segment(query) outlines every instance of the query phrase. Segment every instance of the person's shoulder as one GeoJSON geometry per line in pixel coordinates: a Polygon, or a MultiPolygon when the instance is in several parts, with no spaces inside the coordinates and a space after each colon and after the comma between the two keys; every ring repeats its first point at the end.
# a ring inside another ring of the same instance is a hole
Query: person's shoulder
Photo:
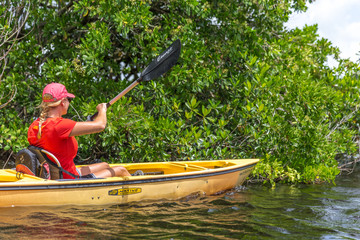
{"type": "Polygon", "coordinates": [[[56,117],[58,118],[52,118],[51,121],[55,122],[53,123],[68,122],[76,122],[76,121],[66,118],[60,117],[56,117]]]}
{"type": "Polygon", "coordinates": [[[76,121],[66,118],[64,118],[61,117],[53,119],[53,124],[56,125],[62,125],[62,126],[64,125],[73,127],[76,123],[76,121]]]}
{"type": "Polygon", "coordinates": [[[39,127],[39,118],[35,119],[29,126],[28,130],[28,134],[34,132],[34,131],[38,131],[39,127]]]}

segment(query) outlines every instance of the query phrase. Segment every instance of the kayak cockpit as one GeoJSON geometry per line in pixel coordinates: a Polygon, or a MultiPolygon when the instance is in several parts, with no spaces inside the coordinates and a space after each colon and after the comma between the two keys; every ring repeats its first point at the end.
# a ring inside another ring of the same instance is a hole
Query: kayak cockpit
{"type": "MultiPolygon", "coordinates": [[[[200,161],[168,162],[164,162],[142,163],[137,163],[121,164],[121,166],[125,167],[129,172],[131,174],[138,170],[142,170],[144,173],[144,175],[168,174],[172,174],[188,172],[199,171],[222,168],[237,165],[231,161],[221,160],[216,161],[200,161]]],[[[109,166],[116,166],[116,164],[112,164],[114,165],[109,166]]]]}
{"type": "MultiPolygon", "coordinates": [[[[175,162],[164,162],[142,163],[111,164],[109,166],[118,166],[120,165],[124,167],[128,170],[130,174],[134,174],[136,171],[140,170],[144,176],[151,175],[160,175],[179,174],[192,172],[205,171],[227,167],[232,166],[237,164],[230,161],[222,160],[216,161],[197,161],[175,162]]],[[[23,182],[32,181],[65,181],[66,179],[49,180],[15,171],[15,169],[2,169],[0,172],[0,182],[15,182],[19,181],[23,182]]],[[[73,181],[80,180],[85,180],[83,179],[68,179],[73,181]]],[[[137,177],[136,175],[131,177],[137,177]]]]}

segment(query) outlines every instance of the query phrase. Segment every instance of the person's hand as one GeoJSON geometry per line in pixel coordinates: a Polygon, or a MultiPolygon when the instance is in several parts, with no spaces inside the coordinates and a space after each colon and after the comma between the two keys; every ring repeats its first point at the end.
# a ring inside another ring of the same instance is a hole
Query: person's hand
{"type": "Polygon", "coordinates": [[[96,114],[90,115],[87,117],[87,121],[92,121],[99,115],[101,115],[106,118],[107,104],[106,103],[102,103],[98,104],[96,108],[97,110],[96,114]]]}
{"type": "Polygon", "coordinates": [[[107,104],[105,103],[101,103],[99,104],[98,104],[96,108],[99,113],[102,112],[106,112],[107,110],[107,104]]]}

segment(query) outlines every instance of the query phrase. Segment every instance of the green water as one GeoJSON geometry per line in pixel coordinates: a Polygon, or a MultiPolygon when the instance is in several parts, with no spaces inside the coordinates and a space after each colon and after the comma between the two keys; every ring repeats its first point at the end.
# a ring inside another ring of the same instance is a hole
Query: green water
{"type": "Polygon", "coordinates": [[[126,205],[81,207],[75,206],[48,208],[0,208],[0,239],[169,239],[360,239],[360,177],[359,172],[348,176],[342,176],[338,178],[335,185],[303,185],[297,186],[279,185],[274,189],[258,185],[250,185],[216,196],[197,198],[188,198],[178,201],[146,202],[126,205]]]}

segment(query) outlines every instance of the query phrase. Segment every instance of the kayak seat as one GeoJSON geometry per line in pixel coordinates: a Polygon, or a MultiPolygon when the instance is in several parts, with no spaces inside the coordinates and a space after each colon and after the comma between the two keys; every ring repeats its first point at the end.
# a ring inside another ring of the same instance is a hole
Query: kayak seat
{"type": "Polygon", "coordinates": [[[141,176],[145,175],[143,171],[142,170],[138,170],[136,171],[134,171],[136,172],[130,175],[134,176],[141,176]]]}
{"type": "Polygon", "coordinates": [[[64,172],[73,177],[78,178],[79,177],[69,172],[62,168],[60,163],[57,158],[53,154],[46,150],[35,146],[30,145],[26,149],[22,149],[15,157],[15,163],[17,171],[47,179],[55,180],[59,179],[63,179],[63,174],[64,172]]]}

